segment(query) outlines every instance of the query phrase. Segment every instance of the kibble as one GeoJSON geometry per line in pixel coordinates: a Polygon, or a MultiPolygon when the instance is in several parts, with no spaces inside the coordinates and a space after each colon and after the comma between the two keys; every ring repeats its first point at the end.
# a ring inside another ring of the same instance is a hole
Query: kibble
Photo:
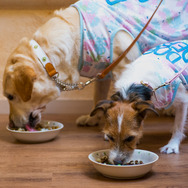
{"type": "MultiPolygon", "coordinates": [[[[103,153],[102,156],[96,158],[96,162],[104,164],[113,165],[109,162],[108,158],[108,155],[105,153],[103,153]]],[[[139,160],[131,160],[131,161],[126,163],[122,165],[121,164],[117,164],[117,166],[132,165],[137,165],[144,164],[143,161],[139,160]]]]}
{"type": "MultiPolygon", "coordinates": [[[[60,127],[55,125],[49,126],[45,126],[44,128],[41,124],[37,124],[35,128],[36,131],[45,131],[57,129],[60,127]]],[[[27,132],[29,131],[25,128],[11,128],[9,129],[21,132],[27,131],[27,132]]]]}

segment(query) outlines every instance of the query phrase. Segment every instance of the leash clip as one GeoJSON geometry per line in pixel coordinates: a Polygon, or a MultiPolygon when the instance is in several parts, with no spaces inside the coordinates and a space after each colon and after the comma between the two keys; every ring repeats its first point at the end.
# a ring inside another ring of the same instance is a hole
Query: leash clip
{"type": "Polygon", "coordinates": [[[77,84],[77,88],[75,89],[82,90],[83,89],[88,85],[94,82],[94,80],[95,82],[97,78],[95,77],[91,79],[85,82],[86,83],[81,82],[77,84]]]}
{"type": "Polygon", "coordinates": [[[168,82],[165,82],[165,83],[159,86],[152,90],[154,91],[154,92],[160,88],[166,86],[167,86],[171,83],[168,82]]]}

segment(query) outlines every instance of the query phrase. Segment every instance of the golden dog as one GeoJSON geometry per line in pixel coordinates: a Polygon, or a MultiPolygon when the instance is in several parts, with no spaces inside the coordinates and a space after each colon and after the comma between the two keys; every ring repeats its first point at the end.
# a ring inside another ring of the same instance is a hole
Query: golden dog
{"type": "MultiPolygon", "coordinates": [[[[5,68],[3,81],[4,95],[8,99],[10,106],[10,113],[9,117],[10,121],[10,126],[23,127],[27,124],[33,127],[40,122],[41,117],[41,113],[49,102],[56,99],[60,94],[60,90],[51,78],[47,75],[46,71],[39,61],[34,53],[28,38],[23,38],[16,49],[13,52],[8,59],[7,64],[5,68]]],[[[59,78],[68,83],[75,83],[79,81],[80,77],[78,69],[78,62],[80,50],[80,31],[79,16],[77,10],[73,7],[69,7],[69,8],[55,12],[55,17],[51,19],[43,25],[34,33],[33,38],[42,48],[50,59],[55,65],[59,73],[59,78]]],[[[113,57],[116,58],[129,46],[133,39],[128,33],[121,31],[116,36],[114,40],[114,52],[113,57]]],[[[100,81],[96,82],[94,98],[95,104],[98,100],[105,99],[110,85],[110,80],[100,81]]],[[[125,64],[139,56],[139,52],[136,46],[135,46],[125,59],[114,70],[113,74],[115,79],[118,77],[125,64]]],[[[96,124],[97,122],[88,115],[82,117],[78,120],[78,124],[96,124]]]]}

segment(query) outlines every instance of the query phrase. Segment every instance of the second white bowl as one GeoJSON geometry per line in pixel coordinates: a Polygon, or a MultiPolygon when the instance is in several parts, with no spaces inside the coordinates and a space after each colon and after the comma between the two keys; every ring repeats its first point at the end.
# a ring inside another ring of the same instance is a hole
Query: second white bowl
{"type": "Polygon", "coordinates": [[[144,150],[136,149],[135,149],[132,156],[130,160],[139,160],[143,161],[143,164],[131,165],[123,165],[119,166],[115,165],[110,165],[97,162],[97,159],[102,155],[103,155],[105,152],[107,156],[109,154],[109,150],[101,150],[91,153],[88,157],[91,162],[96,169],[98,171],[105,176],[110,178],[121,179],[135,179],[143,176],[149,172],[151,171],[153,165],[158,159],[159,158],[158,155],[152,152],[144,150]]]}

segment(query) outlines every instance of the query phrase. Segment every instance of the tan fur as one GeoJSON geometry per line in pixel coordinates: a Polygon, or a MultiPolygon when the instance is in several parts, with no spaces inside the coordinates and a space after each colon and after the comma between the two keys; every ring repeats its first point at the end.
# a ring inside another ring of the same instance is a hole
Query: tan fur
{"type": "Polygon", "coordinates": [[[22,67],[22,69],[17,69],[14,71],[15,75],[15,77],[14,81],[16,90],[23,101],[26,102],[31,99],[32,89],[33,91],[33,85],[37,75],[35,73],[32,68],[25,66],[26,67],[22,67]]]}

